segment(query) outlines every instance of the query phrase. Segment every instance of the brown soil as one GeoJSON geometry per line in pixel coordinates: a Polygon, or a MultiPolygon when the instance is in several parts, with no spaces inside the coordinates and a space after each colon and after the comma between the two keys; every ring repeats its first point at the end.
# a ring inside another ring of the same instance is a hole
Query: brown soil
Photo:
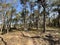
{"type": "MultiPolygon", "coordinates": [[[[37,31],[28,31],[26,32],[26,31],[15,31],[15,32],[11,32],[7,34],[4,34],[4,35],[0,35],[0,37],[2,37],[4,41],[4,42],[0,40],[0,45],[4,45],[6,43],[6,45],[51,45],[47,38],[46,38],[46,35],[51,34],[47,32],[46,33],[37,32],[37,31]],[[46,39],[45,38],[46,38],[46,39]],[[4,43],[5,42],[5,43],[4,43]]],[[[60,38],[59,37],[60,37],[60,35],[58,33],[51,33],[54,38],[53,40],[55,40],[56,39],[59,40],[60,38]],[[56,38],[55,37],[56,37],[56,38]]],[[[56,43],[57,44],[57,43],[56,43]]],[[[60,45],[60,44],[59,45],[60,45]]]]}

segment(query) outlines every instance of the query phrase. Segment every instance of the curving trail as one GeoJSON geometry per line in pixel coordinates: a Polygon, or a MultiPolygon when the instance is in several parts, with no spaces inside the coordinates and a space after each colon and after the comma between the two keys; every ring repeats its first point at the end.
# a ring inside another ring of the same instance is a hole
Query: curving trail
{"type": "MultiPolygon", "coordinates": [[[[46,36],[44,35],[48,35],[48,33],[44,33],[46,34],[38,32],[34,31],[36,32],[32,31],[28,32],[30,31],[25,32],[27,31],[17,31],[15,32],[11,32],[7,34],[1,35],[0,36],[0,37],[4,38],[3,39],[7,44],[5,45],[50,45],[49,41],[47,40],[42,39],[46,36]]],[[[2,41],[0,41],[2,44],[3,45],[5,43],[2,41]]],[[[53,34],[54,36],[54,33],[53,34]]],[[[1,44],[0,43],[0,45],[1,45],[1,44]]]]}

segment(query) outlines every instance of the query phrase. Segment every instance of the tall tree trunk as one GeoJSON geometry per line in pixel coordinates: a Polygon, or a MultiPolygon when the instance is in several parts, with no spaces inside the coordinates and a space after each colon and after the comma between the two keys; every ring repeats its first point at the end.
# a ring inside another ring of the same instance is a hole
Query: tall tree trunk
{"type": "Polygon", "coordinates": [[[50,22],[50,18],[49,17],[49,22],[48,26],[51,26],[50,22]]]}
{"type": "Polygon", "coordinates": [[[2,18],[2,23],[3,21],[2,25],[2,29],[1,31],[3,34],[3,30],[5,29],[5,17],[3,13],[2,18]]]}
{"type": "MultiPolygon", "coordinates": [[[[58,18],[58,26],[60,26],[60,10],[58,10],[59,15],[58,18]]],[[[58,7],[59,9],[59,6],[58,7]]]]}
{"type": "Polygon", "coordinates": [[[43,21],[43,31],[44,33],[46,29],[45,28],[45,24],[46,26],[45,21],[45,7],[42,8],[44,8],[43,12],[44,10],[43,21]]]}
{"type": "Polygon", "coordinates": [[[38,16],[38,21],[37,28],[39,31],[39,13],[38,16]]]}
{"type": "Polygon", "coordinates": [[[38,17],[37,21],[38,20],[37,28],[39,31],[39,17],[40,13],[39,15],[40,9],[40,5],[38,5],[38,17]]]}
{"type": "Polygon", "coordinates": [[[58,5],[58,10],[59,8],[58,13],[59,13],[58,20],[58,26],[60,26],[60,7],[59,9],[60,5],[58,5]]]}
{"type": "Polygon", "coordinates": [[[24,30],[27,30],[27,26],[26,23],[27,25],[26,18],[26,14],[24,17],[24,30]]]}
{"type": "Polygon", "coordinates": [[[54,17],[54,28],[56,25],[55,18],[55,14],[54,17]]]}
{"type": "Polygon", "coordinates": [[[31,15],[30,17],[29,26],[29,31],[31,27],[31,15]]]}
{"type": "Polygon", "coordinates": [[[3,13],[3,29],[5,29],[5,17],[3,13]]]}
{"type": "Polygon", "coordinates": [[[33,27],[35,27],[34,16],[34,12],[32,16],[34,17],[32,17],[33,19],[33,27]]]}

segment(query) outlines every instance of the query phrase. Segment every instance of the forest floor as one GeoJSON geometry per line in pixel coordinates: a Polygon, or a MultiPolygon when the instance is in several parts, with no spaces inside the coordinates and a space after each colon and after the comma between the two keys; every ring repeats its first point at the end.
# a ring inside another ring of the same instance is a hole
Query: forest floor
{"type": "Polygon", "coordinates": [[[60,30],[60,28],[58,27],[46,27],[46,31],[47,29],[50,30],[56,30],[54,31],[59,30],[60,30]]]}
{"type": "Polygon", "coordinates": [[[56,32],[47,32],[43,33],[39,31],[22,31],[14,30],[11,32],[7,33],[3,35],[0,35],[0,45],[60,45],[60,33],[56,32]],[[49,34],[50,36],[52,38],[49,38],[49,34]],[[2,39],[3,39],[3,40],[2,41],[2,39]]]}

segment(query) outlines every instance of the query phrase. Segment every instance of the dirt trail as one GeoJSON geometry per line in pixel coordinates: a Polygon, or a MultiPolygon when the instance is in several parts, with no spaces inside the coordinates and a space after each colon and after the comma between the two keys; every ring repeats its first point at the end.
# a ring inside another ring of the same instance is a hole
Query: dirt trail
{"type": "MultiPolygon", "coordinates": [[[[18,32],[12,32],[12,33],[4,34],[4,35],[0,35],[0,37],[2,37],[7,44],[6,45],[49,45],[49,41],[45,40],[42,37],[44,37],[44,35],[46,35],[46,34],[41,34],[40,32],[32,32],[32,31],[31,32],[19,31],[18,32]],[[39,38],[36,37],[40,36],[39,38]],[[41,37],[41,35],[43,35],[42,37],[41,37]],[[33,39],[32,37],[34,37],[33,39]],[[41,38],[40,38],[41,37],[41,38]]],[[[2,42],[2,45],[4,44],[3,41],[0,41],[0,42],[2,42]]],[[[0,44],[1,45],[1,44],[0,44]]]]}

